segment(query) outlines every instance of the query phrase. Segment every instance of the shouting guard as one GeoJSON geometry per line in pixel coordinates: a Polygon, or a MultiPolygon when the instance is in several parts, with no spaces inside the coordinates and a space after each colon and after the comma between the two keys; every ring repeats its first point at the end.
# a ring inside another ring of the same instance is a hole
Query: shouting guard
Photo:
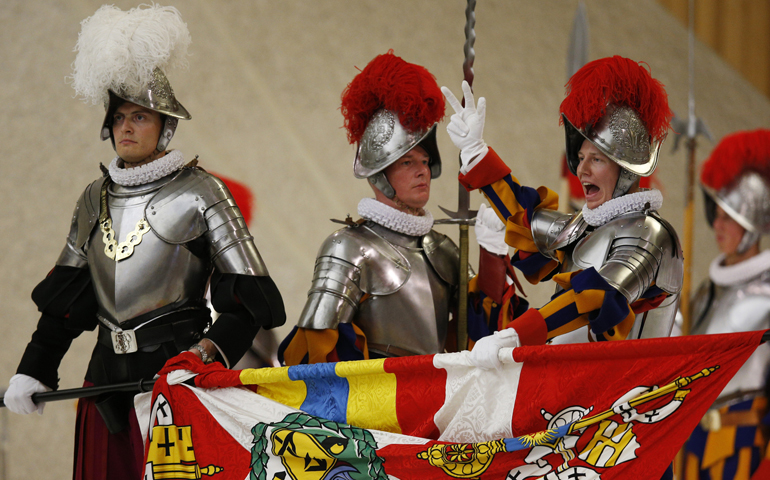
{"type": "MultiPolygon", "coordinates": [[[[269,275],[238,208],[224,183],[185,159],[178,150],[166,150],[180,119],[191,119],[186,109],[178,102],[163,70],[184,63],[190,35],[176,8],[153,5],[124,11],[105,5],[82,23],[72,83],[78,94],[95,104],[101,102],[107,107],[100,138],[111,141],[117,154],[99,179],[89,185],[78,200],[66,244],[52,271],[31,294],[42,315],[4,398],[7,407],[17,413],[42,412],[44,406],[32,403],[31,394],[58,388],[58,367],[72,340],[83,331],[98,329],[98,336],[85,379],[85,385],[104,385],[152,378],[168,359],[189,348],[205,362],[217,361],[233,366],[250,346],[258,330],[283,324],[285,317],[281,296],[269,275]],[[212,305],[221,314],[213,325],[205,296],[210,282],[212,305]]],[[[74,474],[75,479],[141,479],[144,450],[133,409],[133,393],[119,392],[81,400],[78,404],[74,474]]]]}
{"type": "Polygon", "coordinates": [[[517,250],[512,261],[532,284],[552,278],[558,286],[552,301],[539,309],[530,309],[512,322],[511,327],[481,341],[473,353],[477,364],[490,367],[499,364],[497,352],[501,346],[515,347],[520,344],[569,343],[669,336],[674,320],[683,273],[683,259],[676,232],[657,212],[663,203],[660,191],[639,189],[640,177],[652,175],[657,163],[659,148],[666,135],[671,116],[663,84],[652,78],[645,66],[618,56],[592,61],[574,74],[567,85],[568,94],[560,108],[566,135],[567,160],[571,171],[581,179],[587,203],[577,214],[558,213],[558,195],[544,187],[537,189],[522,186],[508,167],[482,139],[485,103],[482,97],[477,107],[469,87],[464,83],[465,108],[446,87],[442,89],[456,112],[446,130],[462,154],[461,181],[470,189],[481,189],[506,226],[506,242],[517,250]]]}

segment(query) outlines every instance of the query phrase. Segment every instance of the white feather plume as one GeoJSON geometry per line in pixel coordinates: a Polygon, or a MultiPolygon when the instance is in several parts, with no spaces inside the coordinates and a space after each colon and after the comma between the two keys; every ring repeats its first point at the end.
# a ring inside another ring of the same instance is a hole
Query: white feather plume
{"type": "Polygon", "coordinates": [[[130,96],[136,96],[151,80],[153,70],[157,67],[166,73],[170,68],[187,68],[187,50],[192,38],[176,7],[165,7],[153,4],[144,5],[125,11],[111,5],[104,5],[90,17],[81,22],[81,29],[75,49],[77,53],[73,64],[72,85],[78,95],[91,104],[105,103],[108,89],[119,90],[130,96]]]}

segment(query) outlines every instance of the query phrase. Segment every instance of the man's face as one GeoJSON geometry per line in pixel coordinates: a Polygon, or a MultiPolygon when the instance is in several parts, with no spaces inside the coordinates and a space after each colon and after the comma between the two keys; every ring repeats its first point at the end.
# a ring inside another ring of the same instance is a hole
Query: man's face
{"type": "Polygon", "coordinates": [[[430,192],[431,174],[429,164],[429,156],[422,147],[417,146],[388,167],[384,171],[389,182],[394,189],[398,198],[406,205],[415,209],[423,208],[428,203],[430,192]]]}
{"type": "Polygon", "coordinates": [[[620,173],[620,166],[611,160],[589,141],[585,139],[578,153],[579,163],[575,172],[583,187],[586,200],[586,204],[589,209],[593,209],[611,199],[620,173]]]}
{"type": "Polygon", "coordinates": [[[125,102],[114,112],[112,128],[117,155],[125,162],[127,167],[139,166],[152,160],[159,138],[162,127],[162,121],[159,113],[129,102],[125,102]]]}
{"type": "Polygon", "coordinates": [[[745,229],[736,221],[725,212],[721,207],[717,206],[715,218],[712,225],[714,230],[715,237],[717,245],[720,251],[726,255],[732,255],[736,253],[739,245],[745,233],[745,229]]]}

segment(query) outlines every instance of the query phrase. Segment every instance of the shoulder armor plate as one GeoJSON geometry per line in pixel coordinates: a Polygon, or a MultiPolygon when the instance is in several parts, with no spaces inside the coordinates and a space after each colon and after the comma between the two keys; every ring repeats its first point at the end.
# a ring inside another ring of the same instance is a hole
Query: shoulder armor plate
{"type": "Polygon", "coordinates": [[[407,259],[396,249],[390,244],[365,226],[343,228],[331,235],[322,245],[317,258],[328,256],[349,262],[360,270],[359,288],[365,293],[373,295],[388,295],[397,291],[410,279],[411,267],[407,259]]]}
{"type": "Polygon", "coordinates": [[[677,235],[672,226],[654,212],[647,214],[635,212],[622,215],[601,226],[580,240],[573,253],[573,260],[576,266],[583,268],[593,267],[597,269],[603,265],[608,256],[613,245],[634,242],[646,248],[654,248],[654,255],[659,261],[659,266],[655,276],[655,284],[664,291],[670,294],[678,293],[681,289],[683,274],[683,256],[677,235]]]}
{"type": "Polygon", "coordinates": [[[458,285],[459,278],[460,258],[459,250],[455,243],[447,236],[432,230],[422,238],[422,244],[426,257],[440,278],[447,283],[453,286],[458,285]]]}
{"type": "Polygon", "coordinates": [[[208,208],[231,197],[224,183],[216,177],[196,168],[185,168],[170,182],[159,190],[148,203],[145,210],[145,217],[153,230],[161,239],[172,244],[181,244],[189,242],[199,237],[206,232],[208,228],[204,214],[208,208]]]}
{"type": "Polygon", "coordinates": [[[79,199],[76,206],[77,224],[77,236],[75,245],[79,250],[85,245],[93,229],[98,222],[100,211],[100,195],[102,187],[107,177],[101,177],[88,185],[79,199]]]}
{"type": "Polygon", "coordinates": [[[658,221],[663,227],[668,234],[669,245],[671,249],[662,261],[660,269],[655,283],[662,289],[668,293],[677,293],[681,291],[684,273],[684,258],[679,239],[675,229],[668,221],[664,219],[656,212],[651,212],[648,218],[652,218],[658,221]]]}
{"type": "Polygon", "coordinates": [[[531,230],[534,241],[540,253],[552,259],[557,259],[555,251],[572,243],[576,240],[584,233],[588,225],[583,218],[582,211],[575,214],[566,214],[554,210],[546,209],[537,209],[533,215],[531,225],[531,230]]]}

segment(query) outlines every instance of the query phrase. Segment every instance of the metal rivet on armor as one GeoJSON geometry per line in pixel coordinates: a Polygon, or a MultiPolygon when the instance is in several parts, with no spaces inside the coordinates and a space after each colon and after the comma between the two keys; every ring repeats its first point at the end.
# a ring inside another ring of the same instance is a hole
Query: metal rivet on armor
{"type": "Polygon", "coordinates": [[[155,215],[157,213],[153,211],[152,214],[153,215],[155,215]]]}
{"type": "Polygon", "coordinates": [[[150,206],[151,209],[154,210],[154,206],[150,206]]]}
{"type": "Polygon", "coordinates": [[[203,212],[205,211],[205,207],[201,206],[203,207],[200,207],[200,211],[203,212]]]}
{"type": "Polygon", "coordinates": [[[646,225],[643,227],[646,229],[648,229],[648,226],[646,225]]]}
{"type": "Polygon", "coordinates": [[[197,197],[194,197],[194,200],[197,201],[199,200],[199,197],[195,196],[197,197]]]}

